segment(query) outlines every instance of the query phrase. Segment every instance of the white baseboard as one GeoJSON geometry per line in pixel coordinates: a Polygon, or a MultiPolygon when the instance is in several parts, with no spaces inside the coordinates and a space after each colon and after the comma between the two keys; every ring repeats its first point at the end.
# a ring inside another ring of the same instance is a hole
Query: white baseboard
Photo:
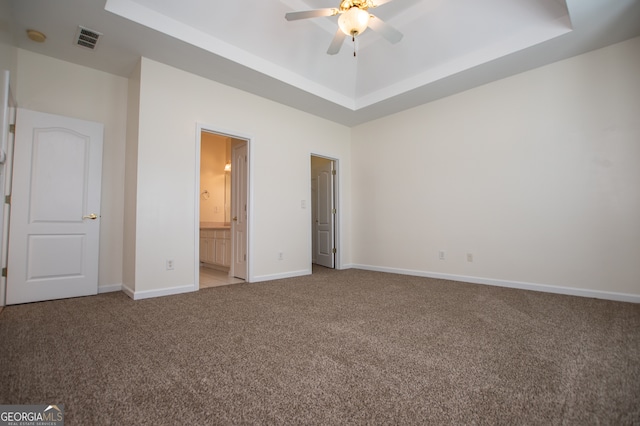
{"type": "Polygon", "coordinates": [[[109,285],[98,286],[98,294],[104,293],[121,291],[124,285],[120,284],[111,284],[109,285]]]}
{"type": "Polygon", "coordinates": [[[126,285],[124,284],[122,284],[122,290],[126,295],[135,300],[134,294],[135,292],[126,285]]]}
{"type": "Polygon", "coordinates": [[[253,283],[280,279],[296,277],[308,275],[312,273],[311,269],[306,269],[304,270],[294,271],[278,274],[265,275],[253,277],[250,282],[253,283]]]}
{"type": "Polygon", "coordinates": [[[406,275],[426,277],[471,283],[543,292],[584,297],[634,303],[640,303],[640,295],[569,287],[558,286],[543,284],[513,281],[458,275],[395,268],[358,264],[349,264],[350,268],[383,272],[406,275]]]}
{"type": "Polygon", "coordinates": [[[127,286],[123,284],[122,287],[122,291],[134,300],[139,300],[158,297],[173,295],[191,292],[196,291],[193,285],[188,285],[184,286],[160,289],[147,290],[137,291],[131,289],[127,286]]]}

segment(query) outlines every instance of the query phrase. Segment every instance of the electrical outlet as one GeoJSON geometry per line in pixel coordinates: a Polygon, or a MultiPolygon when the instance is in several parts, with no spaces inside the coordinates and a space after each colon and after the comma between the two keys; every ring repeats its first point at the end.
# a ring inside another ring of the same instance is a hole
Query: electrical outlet
{"type": "Polygon", "coordinates": [[[445,260],[446,254],[444,250],[439,250],[438,254],[439,258],[439,260],[445,260]]]}
{"type": "Polygon", "coordinates": [[[174,261],[172,260],[167,260],[166,263],[166,269],[169,270],[173,270],[174,268],[174,261]]]}
{"type": "Polygon", "coordinates": [[[473,262],[473,255],[472,253],[468,253],[466,254],[467,260],[467,262],[473,262]]]}
{"type": "Polygon", "coordinates": [[[284,259],[284,257],[283,252],[279,252],[278,255],[278,260],[280,260],[280,261],[284,259]]]}

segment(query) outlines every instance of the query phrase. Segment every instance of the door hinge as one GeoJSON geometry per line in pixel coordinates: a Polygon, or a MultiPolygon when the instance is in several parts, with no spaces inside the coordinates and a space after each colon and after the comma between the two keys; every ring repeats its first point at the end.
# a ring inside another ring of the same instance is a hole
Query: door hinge
{"type": "Polygon", "coordinates": [[[334,177],[337,173],[338,172],[334,169],[333,171],[332,169],[332,175],[334,175],[334,177]]]}
{"type": "Polygon", "coordinates": [[[331,210],[332,215],[333,214],[337,214],[337,210],[335,208],[331,210]]]}
{"type": "Polygon", "coordinates": [[[5,198],[5,203],[10,205],[11,203],[11,195],[6,195],[5,198]]]}
{"type": "Polygon", "coordinates": [[[336,254],[337,253],[337,249],[335,248],[333,248],[332,251],[333,254],[336,254]]]}
{"type": "Polygon", "coordinates": [[[7,277],[7,268],[5,267],[6,268],[2,268],[1,276],[3,277],[7,277]]]}
{"type": "Polygon", "coordinates": [[[246,254],[244,254],[243,259],[245,262],[246,260],[246,254]]]}
{"type": "Polygon", "coordinates": [[[9,132],[13,134],[15,134],[15,124],[10,124],[9,127],[9,132]]]}

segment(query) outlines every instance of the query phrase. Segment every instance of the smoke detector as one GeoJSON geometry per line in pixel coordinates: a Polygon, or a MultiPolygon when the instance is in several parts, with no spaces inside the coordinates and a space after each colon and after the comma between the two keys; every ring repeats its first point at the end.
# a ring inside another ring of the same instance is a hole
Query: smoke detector
{"type": "Polygon", "coordinates": [[[98,42],[100,38],[103,34],[94,30],[82,26],[78,26],[76,33],[75,40],[75,44],[82,47],[93,50],[97,47],[98,42]]]}

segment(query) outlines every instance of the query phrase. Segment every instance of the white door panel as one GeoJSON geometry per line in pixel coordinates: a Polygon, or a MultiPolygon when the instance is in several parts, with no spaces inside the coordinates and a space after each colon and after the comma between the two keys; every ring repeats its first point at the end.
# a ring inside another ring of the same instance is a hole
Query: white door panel
{"type": "Polygon", "coordinates": [[[97,294],[103,128],[102,124],[21,109],[18,109],[14,155],[13,189],[10,228],[7,288],[7,303],[12,304],[97,294]]]}
{"type": "Polygon", "coordinates": [[[333,176],[334,165],[333,161],[326,161],[317,172],[317,199],[315,204],[317,211],[316,210],[317,225],[316,229],[317,257],[317,264],[330,268],[335,268],[335,256],[333,252],[334,247],[334,220],[335,216],[334,209],[334,174],[333,176]]]}
{"type": "Polygon", "coordinates": [[[231,171],[232,187],[232,209],[231,213],[232,217],[231,229],[232,233],[232,273],[235,277],[247,280],[247,232],[248,216],[247,212],[248,196],[248,179],[247,160],[248,156],[247,141],[232,146],[232,167],[231,171]]]}
{"type": "Polygon", "coordinates": [[[83,269],[83,255],[86,238],[82,235],[28,235],[28,243],[27,280],[76,277],[82,275],[83,269]]]}

